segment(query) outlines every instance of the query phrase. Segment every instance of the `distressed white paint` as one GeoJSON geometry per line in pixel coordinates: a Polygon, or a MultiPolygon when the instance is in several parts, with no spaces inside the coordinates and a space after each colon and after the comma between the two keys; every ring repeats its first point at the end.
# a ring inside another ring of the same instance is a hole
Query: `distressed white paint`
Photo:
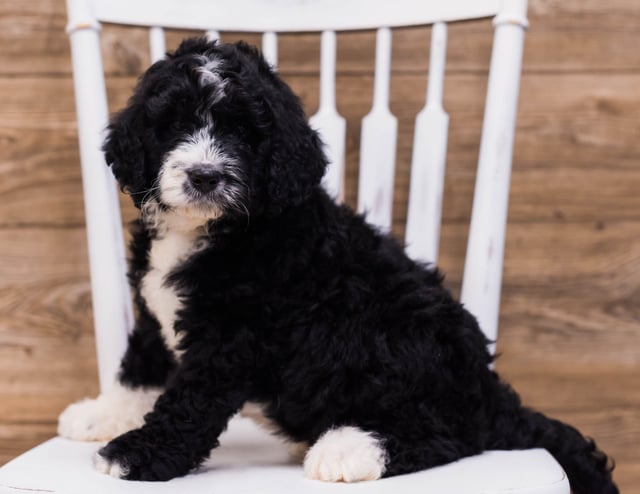
{"type": "Polygon", "coordinates": [[[372,110],[363,119],[361,129],[360,158],[358,198],[358,211],[367,213],[367,221],[387,231],[391,228],[397,132],[397,119],[390,113],[389,106],[390,72],[391,64],[391,30],[387,28],[377,29],[374,92],[372,110]]]}
{"type": "Polygon", "coordinates": [[[526,18],[526,0],[508,0],[495,21],[495,34],[490,69],[471,221],[461,295],[461,299],[469,311],[476,316],[482,329],[490,340],[497,340],[499,308],[506,223],[516,115],[526,18]]]}
{"type": "Polygon", "coordinates": [[[100,387],[104,392],[114,381],[120,359],[126,349],[127,333],[133,326],[133,312],[126,274],[126,261],[121,219],[116,184],[111,172],[106,165],[101,148],[108,117],[106,93],[99,35],[99,25],[95,17],[91,3],[85,0],[67,0],[67,8],[69,15],[68,32],[70,37],[82,173],[90,268],[93,311],[97,350],[100,387]]]}
{"type": "Polygon", "coordinates": [[[325,150],[330,163],[323,179],[323,183],[329,194],[340,203],[344,197],[344,170],[346,131],[346,120],[339,115],[336,106],[336,33],[332,31],[324,31],[321,36],[320,98],[318,112],[310,118],[309,122],[314,129],[318,130],[325,145],[325,150]]]}
{"type": "Polygon", "coordinates": [[[449,117],[443,108],[443,87],[446,55],[447,33],[446,23],[435,23],[432,29],[428,86],[425,107],[417,116],[415,125],[409,200],[406,233],[406,251],[412,258],[437,263],[443,197],[449,117]]]}
{"type": "Polygon", "coordinates": [[[95,399],[86,399],[70,405],[61,413],[58,422],[58,434],[65,438],[82,441],[108,441],[130,430],[141,427],[144,423],[144,416],[151,411],[161,391],[157,389],[129,388],[117,383],[102,393],[95,399]]]}
{"type": "Polygon", "coordinates": [[[390,27],[429,24],[439,21],[449,21],[493,16],[499,12],[503,0],[450,0],[439,2],[420,0],[395,0],[391,6],[388,1],[374,0],[245,0],[143,0],[109,0],[97,2],[98,19],[107,22],[147,26],[160,25],[167,27],[206,30],[213,26],[223,31],[265,32],[311,31],[369,29],[385,26],[390,27]]]}
{"type": "Polygon", "coordinates": [[[385,470],[386,452],[381,442],[371,434],[356,427],[348,426],[327,430],[307,452],[304,462],[304,471],[306,478],[328,482],[355,482],[380,479],[385,470]]]}
{"type": "Polygon", "coordinates": [[[150,52],[151,62],[153,63],[164,58],[166,51],[166,47],[165,34],[163,28],[155,26],[150,28],[149,33],[150,48],[150,52]]]}

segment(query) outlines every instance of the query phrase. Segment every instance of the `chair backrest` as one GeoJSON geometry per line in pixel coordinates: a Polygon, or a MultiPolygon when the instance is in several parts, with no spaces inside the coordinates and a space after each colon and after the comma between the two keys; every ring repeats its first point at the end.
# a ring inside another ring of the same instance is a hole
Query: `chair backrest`
{"type": "Polygon", "coordinates": [[[101,22],[150,27],[151,60],[161,59],[165,52],[164,28],[198,29],[215,38],[225,31],[258,32],[263,33],[263,52],[272,65],[277,66],[277,32],[321,32],[321,82],[319,109],[309,122],[322,133],[331,163],[324,184],[338,200],[342,199],[346,127],[344,119],[337,112],[335,101],[336,31],[376,29],[375,81],[372,109],[362,122],[358,201],[358,211],[367,211],[369,220],[383,229],[390,229],[397,131],[397,121],[389,109],[389,94],[392,27],[433,24],[426,105],[416,118],[406,236],[407,252],[417,260],[437,262],[449,117],[442,106],[447,38],[447,22],[492,16],[495,30],[471,221],[460,300],[475,314],[488,338],[495,341],[497,333],[504,242],[516,112],[526,16],[526,0],[449,0],[445,2],[428,2],[424,0],[288,0],[104,0],[67,0],[83,177],[100,382],[103,388],[112,382],[126,344],[126,334],[133,324],[130,298],[125,275],[125,256],[116,189],[100,149],[108,114],[99,35],[101,22]]]}

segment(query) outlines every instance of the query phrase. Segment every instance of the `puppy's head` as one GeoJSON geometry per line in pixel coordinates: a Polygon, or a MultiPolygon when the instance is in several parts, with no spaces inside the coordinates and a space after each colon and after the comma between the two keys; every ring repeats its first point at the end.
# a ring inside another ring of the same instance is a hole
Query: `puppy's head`
{"type": "Polygon", "coordinates": [[[114,118],[109,126],[104,148],[106,158],[122,189],[129,193],[137,207],[152,205],[159,211],[167,211],[205,222],[223,217],[230,218],[259,215],[271,216],[303,201],[320,182],[326,163],[320,140],[307,123],[299,101],[286,84],[275,74],[257,51],[245,44],[218,44],[202,38],[186,39],[175,52],[152,66],[142,77],[126,108],[114,118]]]}

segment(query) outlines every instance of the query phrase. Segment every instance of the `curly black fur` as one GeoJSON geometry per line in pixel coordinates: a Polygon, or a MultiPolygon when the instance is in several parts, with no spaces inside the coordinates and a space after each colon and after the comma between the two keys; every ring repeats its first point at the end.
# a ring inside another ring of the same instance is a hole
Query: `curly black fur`
{"type": "Polygon", "coordinates": [[[145,73],[127,107],[111,123],[104,151],[114,174],[139,207],[154,200],[160,214],[172,210],[156,186],[166,155],[200,128],[207,128],[230,162],[241,168],[243,208],[223,208],[223,215],[208,222],[199,240],[203,247],[178,263],[164,282],[178,292],[183,303],[173,329],[182,337],[177,359],[164,345],[158,325],[141,294],[140,285],[149,267],[149,245],[163,234],[153,224],[138,222],[133,239],[130,278],[136,296],[138,323],[122,366],[120,381],[132,386],[165,384],[165,390],[142,428],[119,436],[100,451],[102,456],[126,466],[128,479],[163,480],[186,474],[207,457],[230,418],[247,400],[265,404],[265,412],[289,438],[313,444],[322,433],[335,426],[352,425],[374,433],[383,443],[388,456],[385,475],[395,475],[439,465],[490,449],[547,448],[567,471],[576,494],[616,494],[606,456],[573,428],[522,407],[516,393],[489,368],[492,358],[475,318],[443,288],[437,269],[411,261],[393,238],[376,230],[345,206],[336,205],[319,185],[326,163],[319,138],[309,127],[297,98],[254,49],[244,44],[223,45],[192,38],[145,73]],[[203,85],[198,76],[203,60],[212,60],[220,83],[203,85]],[[223,86],[224,96],[215,95],[223,86]]]}

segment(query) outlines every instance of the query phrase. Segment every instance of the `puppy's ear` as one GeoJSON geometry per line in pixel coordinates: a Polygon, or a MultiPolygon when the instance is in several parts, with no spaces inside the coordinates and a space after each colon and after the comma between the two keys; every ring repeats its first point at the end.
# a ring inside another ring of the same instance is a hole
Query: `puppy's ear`
{"type": "Polygon", "coordinates": [[[245,114],[253,116],[256,126],[265,138],[260,147],[260,154],[263,162],[257,182],[252,184],[252,190],[261,192],[266,215],[274,215],[305,200],[320,183],[327,165],[322,143],[317,133],[309,126],[300,101],[290,88],[273,70],[256,48],[243,42],[231,45],[225,44],[213,47],[214,52],[222,58],[223,77],[226,81],[224,91],[226,96],[220,104],[230,104],[232,109],[235,100],[245,114]]]}
{"type": "Polygon", "coordinates": [[[141,137],[143,130],[140,123],[136,122],[136,115],[140,115],[140,110],[131,105],[114,117],[107,129],[107,135],[103,147],[106,161],[114,174],[122,190],[130,194],[136,207],[140,207],[146,187],[145,172],[145,155],[141,137]]]}
{"type": "Polygon", "coordinates": [[[267,191],[272,212],[277,213],[286,207],[298,204],[308,197],[312,190],[319,185],[327,165],[327,159],[323,150],[323,144],[317,133],[309,125],[299,100],[287,85],[278,79],[274,92],[266,95],[266,102],[272,111],[271,146],[271,157],[269,165],[267,181],[267,191]]]}

